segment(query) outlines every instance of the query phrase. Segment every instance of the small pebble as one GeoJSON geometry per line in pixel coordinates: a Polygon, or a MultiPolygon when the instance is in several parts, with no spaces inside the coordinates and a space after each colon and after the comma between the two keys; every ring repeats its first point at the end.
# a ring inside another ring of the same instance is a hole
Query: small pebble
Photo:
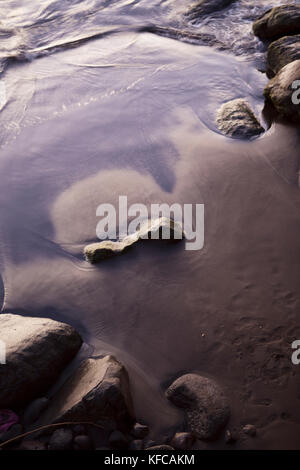
{"type": "Polygon", "coordinates": [[[192,433],[186,432],[180,432],[175,434],[171,442],[171,446],[175,448],[175,449],[186,450],[190,450],[192,447],[194,443],[195,439],[192,433]]]}
{"type": "Polygon", "coordinates": [[[149,434],[149,430],[148,426],[139,423],[135,423],[135,424],[131,432],[132,436],[136,438],[137,439],[143,439],[149,434]]]}
{"type": "Polygon", "coordinates": [[[225,432],[225,443],[227,444],[231,444],[235,443],[237,439],[236,438],[228,428],[225,432]]]}
{"type": "Polygon", "coordinates": [[[77,435],[74,439],[74,448],[78,450],[91,450],[92,448],[92,446],[90,438],[86,435],[77,435]]]}
{"type": "Polygon", "coordinates": [[[256,427],[254,425],[248,424],[243,427],[243,432],[248,435],[252,437],[256,436],[256,427]]]}
{"type": "Polygon", "coordinates": [[[129,448],[131,450],[142,450],[143,448],[143,440],[134,440],[132,441],[131,442],[129,448]]]}
{"type": "Polygon", "coordinates": [[[23,441],[22,441],[20,446],[19,449],[22,450],[27,450],[31,451],[36,450],[46,450],[46,444],[37,440],[25,440],[23,441]]]}
{"type": "Polygon", "coordinates": [[[128,441],[124,434],[121,432],[117,430],[111,433],[109,439],[109,445],[114,448],[119,449],[126,449],[128,446],[128,441]]]}
{"type": "Polygon", "coordinates": [[[158,445],[146,448],[146,450],[161,451],[171,451],[175,450],[174,448],[168,445],[165,445],[161,444],[163,445],[158,445]]]}
{"type": "Polygon", "coordinates": [[[71,450],[72,448],[73,434],[71,430],[72,429],[62,428],[54,431],[51,437],[48,445],[48,449],[51,450],[71,450]]]}

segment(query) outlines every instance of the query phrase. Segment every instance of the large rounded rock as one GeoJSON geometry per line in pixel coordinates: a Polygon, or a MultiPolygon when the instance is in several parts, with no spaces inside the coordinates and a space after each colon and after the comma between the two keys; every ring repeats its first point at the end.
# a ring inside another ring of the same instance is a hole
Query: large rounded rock
{"type": "Polygon", "coordinates": [[[273,105],[279,114],[280,115],[287,118],[292,121],[296,122],[300,122],[300,59],[299,59],[283,67],[275,77],[269,82],[264,91],[265,96],[273,105]]]}
{"type": "Polygon", "coordinates": [[[6,364],[0,364],[0,408],[15,407],[27,403],[40,396],[52,386],[62,371],[75,355],[81,346],[82,340],[79,334],[70,326],[50,319],[42,318],[25,317],[11,314],[0,314],[0,339],[6,350],[6,364]]]}
{"type": "Polygon", "coordinates": [[[269,76],[274,76],[282,68],[289,63],[294,61],[300,59],[300,34],[293,36],[286,36],[276,41],[272,42],[268,48],[267,59],[267,71],[269,76]]]}
{"type": "Polygon", "coordinates": [[[111,356],[106,356],[102,358],[85,360],[67,381],[62,386],[54,396],[49,406],[39,419],[39,424],[45,424],[53,422],[76,421],[87,421],[110,420],[121,430],[127,430],[132,427],[134,420],[134,415],[127,371],[121,363],[111,356]]]}
{"type": "Polygon", "coordinates": [[[279,38],[288,35],[300,34],[300,5],[283,5],[278,7],[273,8],[265,13],[265,14],[253,23],[253,30],[254,34],[263,40],[270,40],[279,38]]]}
{"type": "Polygon", "coordinates": [[[191,431],[200,439],[213,439],[217,437],[219,433],[225,426],[230,416],[230,411],[227,399],[219,385],[212,380],[196,374],[186,374],[175,380],[166,392],[166,397],[176,406],[185,410],[188,424],[191,431]]]}
{"type": "Polygon", "coordinates": [[[259,135],[264,132],[264,128],[261,125],[251,109],[249,104],[244,99],[236,99],[225,103],[224,103],[218,112],[216,120],[219,130],[226,135],[235,138],[251,138],[259,135]]]}
{"type": "Polygon", "coordinates": [[[192,20],[197,19],[210,14],[214,12],[222,9],[230,5],[237,0],[201,0],[192,6],[192,8],[186,13],[187,19],[192,20]]]}

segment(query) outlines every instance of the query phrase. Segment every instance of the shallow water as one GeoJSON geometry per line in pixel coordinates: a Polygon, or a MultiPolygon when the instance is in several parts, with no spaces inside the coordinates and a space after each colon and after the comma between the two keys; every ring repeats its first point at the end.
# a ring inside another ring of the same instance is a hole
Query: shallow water
{"type": "Polygon", "coordinates": [[[299,310],[300,198],[297,184],[299,133],[295,128],[277,122],[260,138],[250,142],[235,141],[220,135],[215,126],[215,113],[223,101],[245,96],[259,116],[264,105],[262,94],[267,78],[253,66],[262,55],[262,47],[256,39],[246,48],[243,24],[250,25],[254,16],[269,7],[269,2],[242,2],[239,15],[237,4],[200,24],[184,25],[193,30],[201,28],[226,43],[229,30],[233,31],[232,51],[222,52],[207,46],[194,45],[136,30],[133,26],[149,23],[180,25],[182,2],[146,1],[134,2],[52,2],[37,8],[35,3],[8,2],[4,29],[14,31],[10,49],[21,61],[7,62],[0,83],[1,132],[0,167],[1,269],[4,286],[3,311],[57,318],[77,327],[90,347],[89,353],[114,352],[129,368],[138,417],[150,423],[157,434],[165,433],[182,418],[163,398],[164,385],[180,372],[195,370],[214,377],[226,387],[233,399],[233,424],[255,419],[263,429],[261,445],[274,446],[273,426],[279,426],[281,412],[291,416],[291,422],[284,423],[289,441],[300,423],[296,390],[299,384],[290,362],[289,340],[297,338],[297,314],[299,310]],[[96,240],[96,207],[103,202],[117,204],[119,195],[128,195],[128,203],[205,203],[205,245],[202,251],[186,252],[183,246],[143,245],[121,257],[93,267],[83,260],[82,251],[85,244],[96,240]],[[49,53],[49,46],[126,25],[130,28],[68,48],[54,49],[49,53]],[[38,48],[48,49],[39,59],[32,51],[38,48]],[[221,32],[217,21],[227,24],[221,32]],[[261,404],[271,399],[267,408],[261,404]]]}

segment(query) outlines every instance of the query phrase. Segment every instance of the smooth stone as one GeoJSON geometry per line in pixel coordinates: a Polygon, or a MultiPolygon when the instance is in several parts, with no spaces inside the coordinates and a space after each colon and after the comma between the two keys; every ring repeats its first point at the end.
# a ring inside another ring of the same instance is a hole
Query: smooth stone
{"type": "Polygon", "coordinates": [[[265,131],[251,109],[249,104],[244,99],[236,99],[231,101],[224,103],[218,111],[216,120],[219,130],[225,135],[236,138],[251,138],[259,135],[265,131]]]}
{"type": "Polygon", "coordinates": [[[22,441],[20,446],[19,449],[22,450],[26,450],[33,451],[37,450],[38,451],[42,450],[46,450],[46,444],[43,442],[36,440],[26,440],[22,441]]]}
{"type": "Polygon", "coordinates": [[[122,254],[128,250],[138,239],[134,237],[127,237],[122,241],[111,241],[109,240],[91,244],[87,245],[84,249],[84,253],[86,260],[93,264],[103,260],[117,256],[122,254]]]}
{"type": "Polygon", "coordinates": [[[255,426],[251,424],[248,424],[243,427],[243,432],[247,435],[252,436],[250,437],[255,437],[257,432],[255,426]]]}
{"type": "Polygon", "coordinates": [[[73,434],[71,430],[72,429],[62,428],[54,431],[49,441],[48,448],[50,450],[60,451],[67,450],[72,450],[73,434]]]}
{"type": "Polygon", "coordinates": [[[95,422],[102,419],[114,420],[117,426],[122,430],[131,427],[134,421],[134,415],[127,371],[123,365],[112,356],[109,355],[101,358],[91,358],[83,361],[79,367],[63,385],[54,396],[49,406],[38,421],[40,425],[54,422],[73,421],[88,421],[95,422]]]}
{"type": "Polygon", "coordinates": [[[121,450],[123,449],[127,449],[128,447],[128,440],[124,434],[118,430],[112,432],[109,438],[109,444],[112,448],[121,450]]]}
{"type": "Polygon", "coordinates": [[[145,425],[139,423],[135,423],[135,424],[131,431],[131,434],[134,438],[139,439],[144,439],[149,433],[149,427],[145,425]]]}
{"type": "Polygon", "coordinates": [[[80,335],[69,325],[45,318],[26,317],[10,314],[0,314],[0,323],[1,339],[6,345],[6,364],[0,368],[0,408],[11,408],[23,405],[28,403],[48,390],[55,382],[65,367],[74,357],[80,348],[82,343],[80,335]]]}
{"type": "Polygon", "coordinates": [[[225,426],[230,416],[230,410],[227,399],[223,391],[218,384],[214,381],[196,374],[185,374],[174,381],[166,391],[166,397],[176,406],[184,409],[189,427],[192,432],[197,438],[207,440],[216,438],[220,432],[225,426]]]}
{"type": "Polygon", "coordinates": [[[74,439],[74,448],[80,450],[91,450],[92,448],[92,444],[90,439],[89,436],[85,435],[76,435],[74,439]]]}
{"type": "Polygon", "coordinates": [[[143,444],[144,446],[143,440],[139,439],[138,439],[131,441],[129,446],[129,450],[142,450],[143,448],[143,444]]]}
{"type": "Polygon", "coordinates": [[[189,432],[180,432],[175,434],[171,441],[171,446],[175,448],[176,449],[185,450],[189,450],[192,448],[195,441],[195,438],[193,434],[189,432]]]}
{"type": "Polygon", "coordinates": [[[273,76],[277,74],[279,70],[289,63],[294,61],[300,59],[300,34],[293,36],[286,36],[271,43],[268,48],[267,57],[267,71],[269,76],[273,76]]]}
{"type": "Polygon", "coordinates": [[[293,89],[293,82],[299,82],[300,78],[300,58],[282,68],[274,78],[270,80],[264,91],[264,94],[267,100],[271,102],[279,114],[280,115],[294,122],[300,122],[300,107],[299,103],[293,103],[292,98],[293,94],[300,99],[300,93],[293,89]]]}
{"type": "Polygon", "coordinates": [[[160,217],[154,220],[148,220],[143,223],[138,231],[133,234],[129,235],[122,240],[116,241],[107,240],[97,243],[88,244],[84,249],[84,255],[87,261],[93,264],[97,263],[106,259],[121,255],[130,249],[135,244],[141,240],[159,240],[166,239],[169,241],[176,242],[185,238],[184,232],[180,224],[172,220],[165,217],[160,217]]]}
{"type": "Polygon", "coordinates": [[[284,5],[272,8],[259,18],[253,23],[253,31],[256,36],[263,40],[273,40],[284,36],[298,34],[300,33],[300,5],[294,5],[284,5]]]}

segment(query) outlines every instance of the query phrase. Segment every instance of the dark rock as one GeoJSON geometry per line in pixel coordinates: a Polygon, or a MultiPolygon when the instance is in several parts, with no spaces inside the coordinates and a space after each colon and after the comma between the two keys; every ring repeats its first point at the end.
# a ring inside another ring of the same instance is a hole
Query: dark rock
{"type": "Polygon", "coordinates": [[[236,138],[250,138],[259,135],[264,132],[264,128],[261,125],[251,109],[249,104],[244,99],[236,99],[225,103],[224,103],[218,112],[216,121],[219,129],[225,135],[236,138]]]}
{"type": "Polygon", "coordinates": [[[77,435],[74,439],[74,446],[75,450],[91,450],[92,448],[92,444],[90,439],[89,436],[85,435],[77,435]]]}
{"type": "Polygon", "coordinates": [[[24,413],[23,420],[25,425],[28,425],[33,423],[38,419],[40,415],[45,409],[48,405],[49,403],[49,399],[45,397],[41,397],[43,398],[38,398],[36,399],[28,405],[24,413]]]}
{"type": "Polygon", "coordinates": [[[127,449],[128,447],[128,440],[125,435],[121,432],[117,430],[112,432],[109,438],[109,444],[112,448],[117,449],[127,449]]]}
{"type": "Polygon", "coordinates": [[[230,416],[230,411],[227,399],[219,385],[210,379],[201,376],[196,374],[187,374],[182,376],[173,382],[166,392],[166,397],[176,406],[185,410],[188,424],[190,429],[197,438],[202,439],[213,439],[217,437],[219,433],[225,426],[230,416]]]}
{"type": "Polygon", "coordinates": [[[256,429],[257,428],[253,425],[249,424],[243,427],[243,432],[248,435],[252,437],[255,437],[257,432],[256,429]]]}
{"type": "Polygon", "coordinates": [[[134,420],[134,415],[127,371],[121,363],[111,356],[106,356],[102,358],[85,360],[67,381],[63,385],[53,398],[50,405],[40,418],[39,424],[46,424],[51,422],[72,421],[95,421],[104,419],[113,420],[120,430],[126,430],[131,427],[134,420]]]}
{"type": "Polygon", "coordinates": [[[176,449],[185,450],[189,450],[192,448],[195,441],[195,438],[192,433],[186,432],[180,432],[175,434],[171,442],[171,446],[175,448],[176,449]]]}
{"type": "Polygon", "coordinates": [[[23,426],[20,424],[13,424],[15,425],[11,426],[9,430],[0,434],[0,443],[2,443],[14,438],[22,434],[23,432],[23,426]]]}
{"type": "Polygon", "coordinates": [[[129,450],[142,450],[143,448],[143,440],[139,439],[140,440],[135,440],[131,441],[129,448],[129,450]]]}
{"type": "Polygon", "coordinates": [[[71,450],[72,448],[73,436],[71,429],[63,428],[54,431],[51,437],[48,445],[48,449],[51,450],[62,451],[67,450],[71,450]]]}
{"type": "Polygon", "coordinates": [[[140,424],[141,423],[135,423],[135,424],[132,430],[131,431],[132,436],[137,439],[143,439],[148,435],[149,431],[149,430],[148,426],[140,424]]]}
{"type": "Polygon", "coordinates": [[[42,395],[56,380],[62,371],[75,355],[81,346],[82,340],[78,333],[70,326],[50,319],[26,317],[10,314],[1,314],[0,319],[1,340],[6,343],[6,367],[0,367],[0,408],[8,408],[25,404],[42,395]]]}
{"type": "Polygon", "coordinates": [[[150,447],[149,447],[144,450],[153,451],[174,451],[174,448],[168,445],[167,445],[161,444],[163,445],[157,445],[150,447]]]}
{"type": "Polygon", "coordinates": [[[253,31],[256,36],[263,40],[273,40],[284,36],[298,34],[300,33],[300,5],[284,5],[275,7],[266,12],[263,16],[256,20],[253,25],[253,31]]]}
{"type": "Polygon", "coordinates": [[[279,70],[289,63],[294,61],[300,59],[300,34],[293,36],[286,36],[276,41],[272,42],[268,48],[267,59],[267,71],[269,76],[273,76],[278,73],[279,70]]]}
{"type": "Polygon", "coordinates": [[[27,450],[31,451],[38,450],[46,450],[46,446],[45,443],[37,440],[25,440],[21,442],[19,449],[22,450],[27,450]]]}
{"type": "Polygon", "coordinates": [[[270,101],[280,115],[292,121],[296,122],[300,122],[300,108],[299,104],[300,94],[299,90],[300,70],[300,59],[290,63],[281,69],[275,77],[269,82],[264,91],[264,94],[268,101],[270,101]]]}
{"type": "Polygon", "coordinates": [[[192,20],[199,19],[205,16],[215,12],[221,10],[235,2],[237,0],[201,0],[196,3],[196,4],[192,5],[191,9],[186,13],[187,19],[192,20]]]}

